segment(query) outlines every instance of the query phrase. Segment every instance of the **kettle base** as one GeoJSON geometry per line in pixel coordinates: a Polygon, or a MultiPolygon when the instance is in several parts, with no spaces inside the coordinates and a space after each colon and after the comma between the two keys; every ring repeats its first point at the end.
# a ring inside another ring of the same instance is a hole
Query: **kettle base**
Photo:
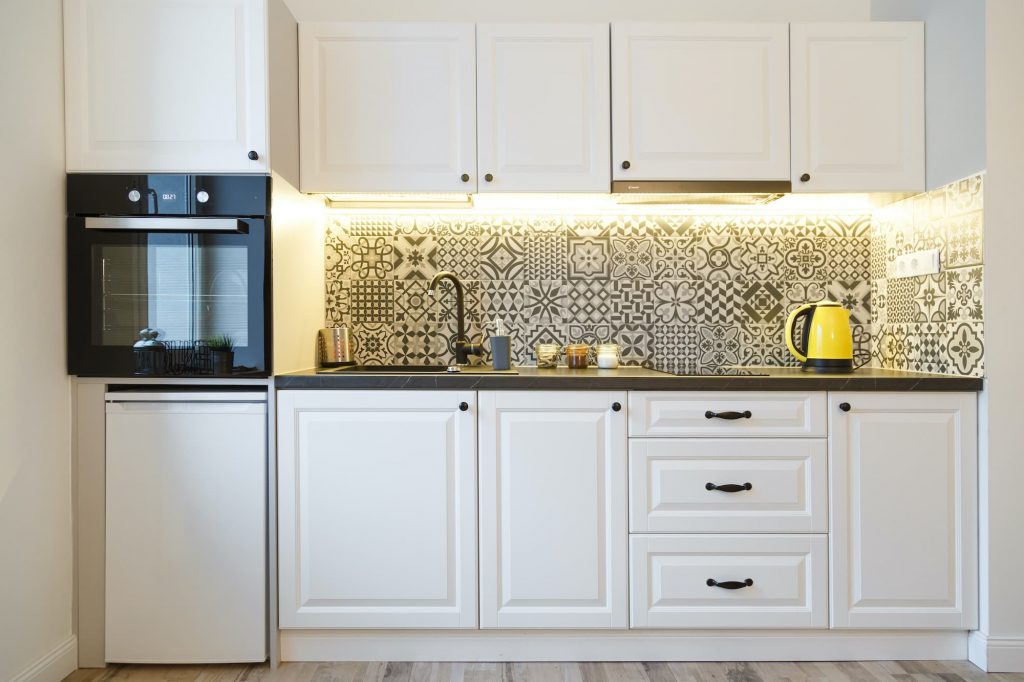
{"type": "Polygon", "coordinates": [[[852,359],[808,359],[802,365],[802,370],[811,372],[822,373],[851,373],[854,369],[852,359]]]}

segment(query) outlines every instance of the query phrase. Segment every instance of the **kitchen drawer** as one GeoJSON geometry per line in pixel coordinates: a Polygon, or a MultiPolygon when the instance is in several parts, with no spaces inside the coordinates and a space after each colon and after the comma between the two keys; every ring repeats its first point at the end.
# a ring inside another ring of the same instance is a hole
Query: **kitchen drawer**
{"type": "Polygon", "coordinates": [[[631,535],[630,540],[630,584],[631,628],[826,628],[828,623],[827,558],[827,535],[631,535]],[[728,583],[732,590],[708,582],[728,583]]]}
{"type": "Polygon", "coordinates": [[[629,436],[634,437],[825,437],[827,431],[826,394],[822,392],[806,393],[796,392],[647,392],[630,392],[629,405],[629,436]]]}
{"type": "Polygon", "coordinates": [[[632,439],[629,452],[630,532],[827,532],[827,445],[824,439],[632,439]],[[719,486],[742,486],[739,490],[708,488],[709,484],[719,486]]]}

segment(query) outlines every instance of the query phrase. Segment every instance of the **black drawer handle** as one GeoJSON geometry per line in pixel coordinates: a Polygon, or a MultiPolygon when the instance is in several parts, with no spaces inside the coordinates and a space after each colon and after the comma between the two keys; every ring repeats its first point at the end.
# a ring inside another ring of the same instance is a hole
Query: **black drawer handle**
{"type": "Polygon", "coordinates": [[[727,484],[717,485],[711,482],[707,482],[705,488],[709,491],[717,490],[729,493],[734,493],[744,491],[748,491],[752,489],[752,485],[749,481],[743,484],[727,484]]]}
{"type": "Polygon", "coordinates": [[[727,420],[750,419],[752,415],[751,411],[747,410],[742,412],[733,411],[717,412],[709,410],[705,412],[705,419],[711,419],[715,418],[727,420]]]}
{"type": "Polygon", "coordinates": [[[734,590],[752,586],[754,582],[753,580],[749,578],[742,581],[729,581],[719,582],[711,578],[709,578],[706,583],[708,587],[718,587],[730,590],[734,590]]]}

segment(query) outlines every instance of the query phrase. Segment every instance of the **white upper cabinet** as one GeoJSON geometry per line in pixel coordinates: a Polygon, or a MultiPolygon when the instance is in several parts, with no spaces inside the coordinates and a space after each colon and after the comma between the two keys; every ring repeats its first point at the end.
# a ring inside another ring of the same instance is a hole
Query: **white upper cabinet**
{"type": "Polygon", "coordinates": [[[790,175],[789,150],[789,93],[788,24],[616,23],[612,25],[612,61],[613,179],[623,180],[787,180],[790,175]]]}
{"type": "Polygon", "coordinates": [[[480,572],[481,628],[624,628],[628,627],[625,392],[595,391],[480,391],[480,510],[481,538],[480,572]]]}
{"type": "Polygon", "coordinates": [[[794,191],[920,191],[925,189],[924,30],[922,23],[870,23],[793,24],[791,28],[792,146],[792,182],[794,191]]]}
{"type": "Polygon", "coordinates": [[[278,392],[278,426],[280,621],[281,628],[475,627],[477,622],[476,543],[476,427],[475,392],[439,391],[299,391],[278,392]]]}
{"type": "Polygon", "coordinates": [[[64,0],[66,147],[68,172],[266,172],[268,165],[267,63],[267,8],[264,0],[64,0]]]}
{"type": "Polygon", "coordinates": [[[479,191],[577,191],[606,192],[610,189],[609,48],[609,24],[480,24],[477,28],[477,104],[479,191]]]}
{"type": "Polygon", "coordinates": [[[966,630],[977,628],[977,454],[976,395],[972,393],[830,393],[831,553],[832,626],[836,628],[943,628],[966,630]]]}
{"type": "Polygon", "coordinates": [[[476,84],[474,24],[468,23],[388,23],[302,23],[299,32],[300,124],[300,186],[305,192],[476,192],[476,84]]]}

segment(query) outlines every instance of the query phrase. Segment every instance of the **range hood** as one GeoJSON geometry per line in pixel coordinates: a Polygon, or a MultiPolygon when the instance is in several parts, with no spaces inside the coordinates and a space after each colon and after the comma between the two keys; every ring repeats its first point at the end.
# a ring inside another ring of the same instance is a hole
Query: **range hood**
{"type": "Polygon", "coordinates": [[[768,204],[791,192],[791,183],[787,181],[612,181],[612,193],[618,204],[681,204],[704,205],[744,205],[748,206],[768,204]]]}

